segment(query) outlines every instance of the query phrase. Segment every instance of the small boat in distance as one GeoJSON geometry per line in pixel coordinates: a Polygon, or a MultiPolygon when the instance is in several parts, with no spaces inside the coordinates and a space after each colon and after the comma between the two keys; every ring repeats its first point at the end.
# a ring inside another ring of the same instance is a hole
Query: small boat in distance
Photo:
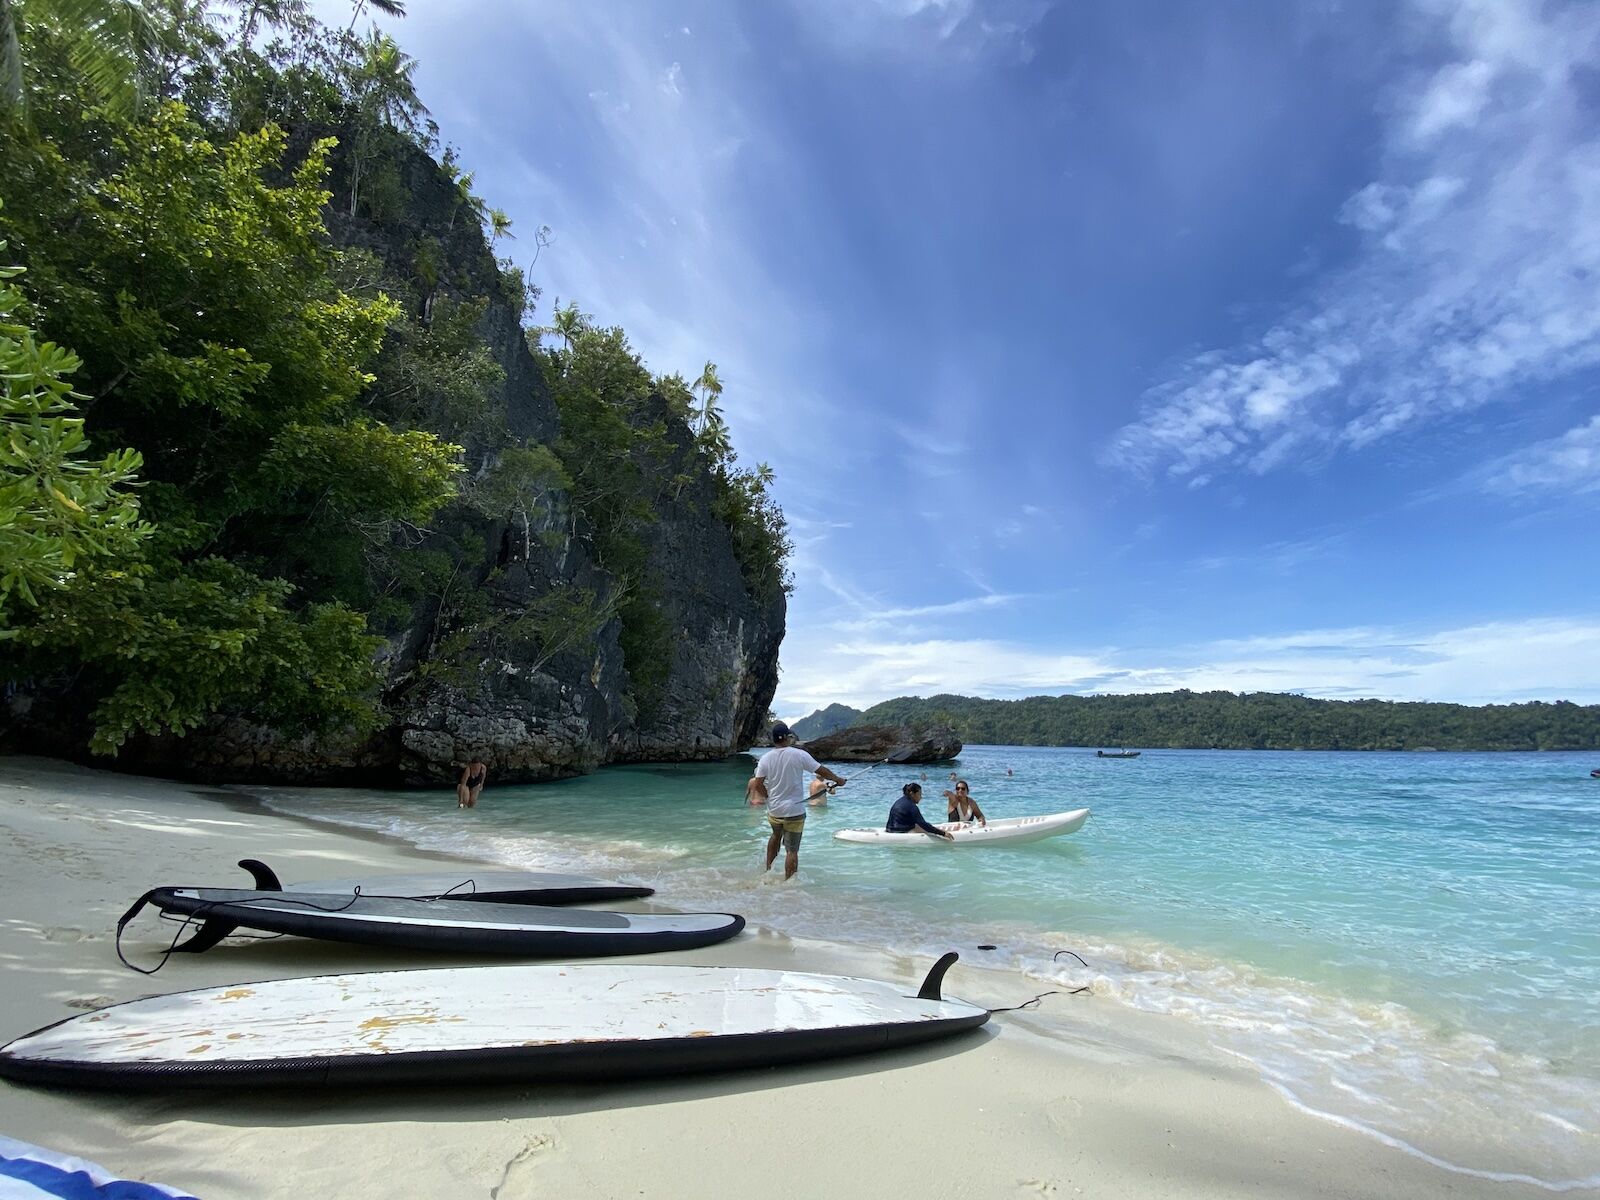
{"type": "Polygon", "coordinates": [[[1141,755],[1142,751],[1126,751],[1125,749],[1118,752],[1108,752],[1101,750],[1095,751],[1096,757],[1103,758],[1108,758],[1127,759],[1136,758],[1141,755]]]}

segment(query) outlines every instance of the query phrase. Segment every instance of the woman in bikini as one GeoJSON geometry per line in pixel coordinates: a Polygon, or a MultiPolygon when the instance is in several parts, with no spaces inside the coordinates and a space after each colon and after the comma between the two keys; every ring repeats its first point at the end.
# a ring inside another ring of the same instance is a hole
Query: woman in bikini
{"type": "Polygon", "coordinates": [[[947,801],[947,821],[966,823],[976,820],[980,825],[986,826],[986,819],[976,802],[972,799],[967,781],[958,779],[955,784],[955,791],[946,790],[943,794],[947,801]]]}
{"type": "Polygon", "coordinates": [[[457,786],[458,808],[471,808],[475,806],[486,781],[487,771],[486,765],[479,759],[474,756],[464,768],[457,786]]]}

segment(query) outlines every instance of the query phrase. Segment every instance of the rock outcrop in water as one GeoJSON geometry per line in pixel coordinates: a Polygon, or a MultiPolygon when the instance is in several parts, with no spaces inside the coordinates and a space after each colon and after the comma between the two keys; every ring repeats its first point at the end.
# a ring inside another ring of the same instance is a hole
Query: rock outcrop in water
{"type": "Polygon", "coordinates": [[[942,762],[960,755],[963,745],[952,729],[945,727],[877,726],[868,725],[851,727],[805,742],[805,749],[819,760],[851,762],[879,762],[892,757],[898,762],[923,764],[942,762]]]}

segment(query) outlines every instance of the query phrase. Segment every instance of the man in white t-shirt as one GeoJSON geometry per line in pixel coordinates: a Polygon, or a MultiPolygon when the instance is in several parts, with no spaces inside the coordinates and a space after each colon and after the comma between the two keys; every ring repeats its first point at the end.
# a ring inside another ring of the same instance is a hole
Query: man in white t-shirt
{"type": "Polygon", "coordinates": [[[765,869],[771,869],[780,845],[786,849],[784,880],[794,877],[798,867],[798,849],[803,833],[807,804],[804,773],[811,770],[820,778],[842,787],[846,781],[819,763],[806,751],[793,744],[795,737],[785,723],[779,722],[773,726],[772,743],[775,748],[761,758],[747,790],[747,798],[752,805],[766,804],[771,832],[765,854],[765,869]]]}

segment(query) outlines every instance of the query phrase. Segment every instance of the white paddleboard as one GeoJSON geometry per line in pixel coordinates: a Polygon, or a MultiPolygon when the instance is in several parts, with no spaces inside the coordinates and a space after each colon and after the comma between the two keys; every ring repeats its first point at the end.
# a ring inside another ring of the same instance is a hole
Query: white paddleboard
{"type": "Polygon", "coordinates": [[[775,970],[681,966],[593,965],[499,966],[335,975],[213,987],[135,1001],[74,1017],[0,1047],[0,1076],[35,1082],[117,1087],[236,1086],[245,1083],[391,1083],[454,1078],[570,1081],[805,1061],[931,1040],[982,1025],[988,1010],[939,995],[941,977],[956,957],[952,952],[937,963],[918,996],[885,982],[775,970]]]}
{"type": "Polygon", "coordinates": [[[1083,826],[1090,813],[1088,808],[1037,816],[991,819],[986,826],[975,823],[941,823],[935,827],[952,834],[954,841],[948,842],[919,830],[905,833],[890,833],[882,829],[853,829],[837,831],[833,836],[837,840],[851,843],[902,847],[909,846],[959,846],[1018,845],[1073,833],[1083,826]]]}

